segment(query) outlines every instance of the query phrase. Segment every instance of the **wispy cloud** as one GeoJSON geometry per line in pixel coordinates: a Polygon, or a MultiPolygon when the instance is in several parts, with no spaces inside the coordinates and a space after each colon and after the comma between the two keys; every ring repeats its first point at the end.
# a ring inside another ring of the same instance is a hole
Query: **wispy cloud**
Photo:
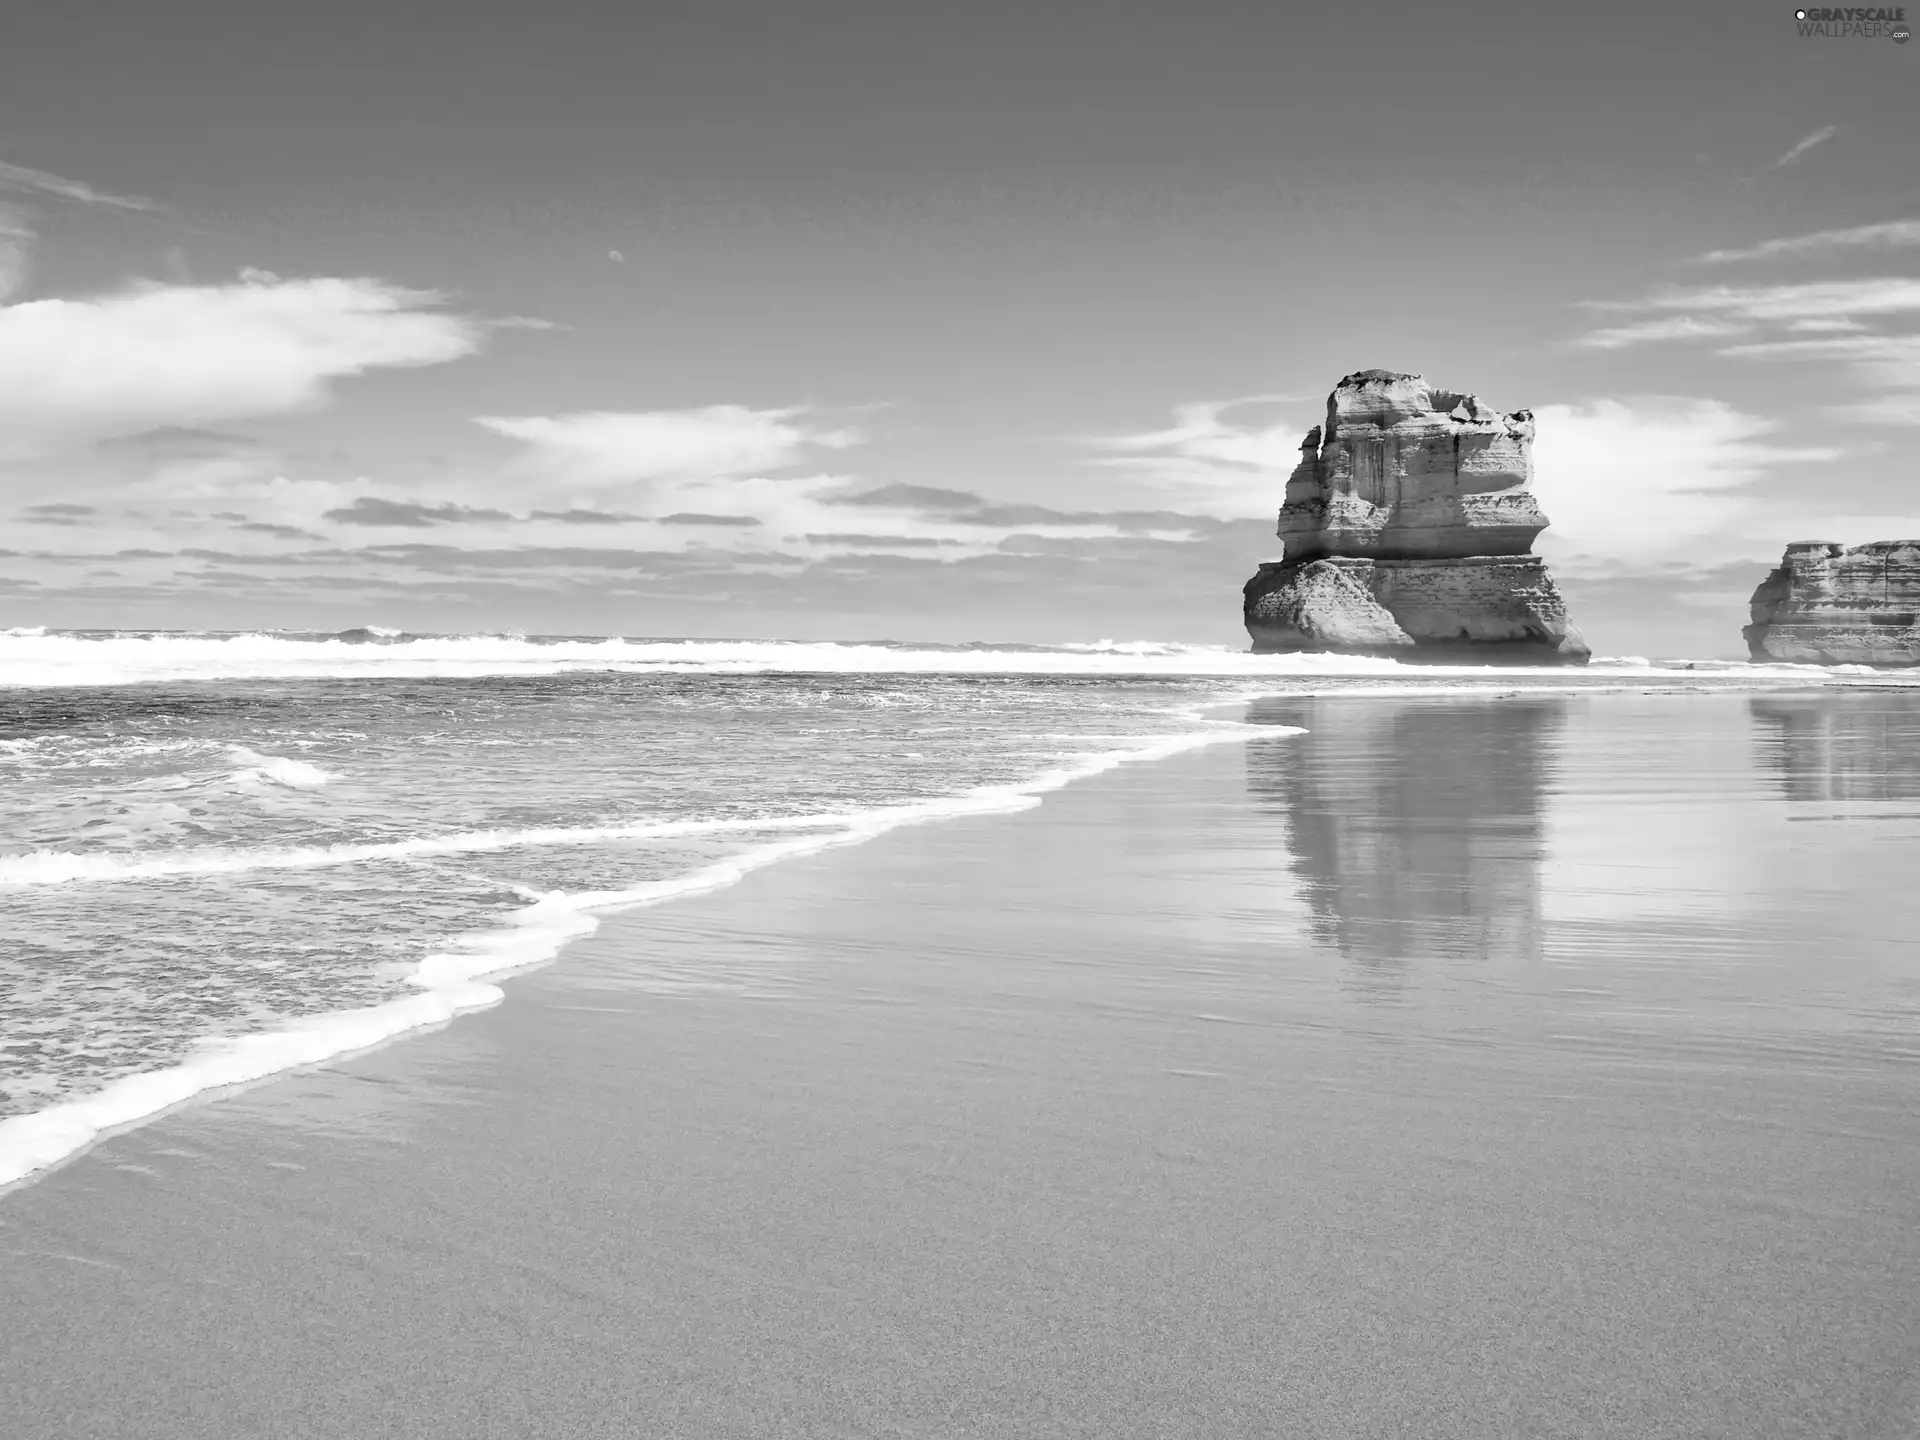
{"type": "Polygon", "coordinates": [[[997,502],[972,492],[895,483],[828,498],[827,503],[835,507],[888,511],[929,521],[944,527],[959,527],[958,534],[974,529],[1027,533],[1061,539],[1138,535],[1177,541],[1210,528],[1214,522],[1203,516],[1172,510],[1065,511],[1037,504],[997,502]]]}
{"type": "Polygon", "coordinates": [[[617,525],[640,521],[645,517],[622,511],[608,511],[571,507],[564,510],[545,510],[537,509],[530,512],[529,520],[548,520],[571,525],[617,525]]]}
{"type": "Polygon", "coordinates": [[[1297,462],[1303,428],[1294,414],[1261,420],[1239,420],[1230,413],[1248,408],[1303,404],[1304,396],[1268,394],[1176,405],[1172,425],[1157,431],[1094,439],[1086,443],[1096,451],[1113,452],[1095,457],[1088,463],[1131,472],[1135,478],[1166,494],[1174,508],[1221,516],[1246,515],[1268,507],[1276,478],[1286,476],[1297,462]]]}
{"type": "Polygon", "coordinates": [[[1774,164],[1773,168],[1780,168],[1794,163],[1813,148],[1834,138],[1839,132],[1839,126],[1829,125],[1820,127],[1804,137],[1785,152],[1774,164]]]}
{"type": "Polygon", "coordinates": [[[57,502],[25,506],[19,513],[23,523],[45,525],[77,526],[97,513],[94,507],[82,504],[57,502]]]}
{"type": "MultiPolygon", "coordinates": [[[[1634,339],[1642,341],[1715,337],[1718,332],[1708,329],[1690,335],[1684,322],[1723,326],[1741,323],[1854,320],[1920,313],[1920,278],[1894,277],[1868,278],[1743,287],[1724,286],[1672,287],[1635,300],[1584,302],[1584,308],[1605,312],[1639,312],[1678,317],[1663,328],[1649,325],[1635,332],[1634,339]]],[[[1591,335],[1580,343],[1592,343],[1591,335]]]]}
{"type": "Polygon", "coordinates": [[[1598,329],[1584,335],[1574,342],[1578,348],[1602,350],[1622,349],[1638,345],[1670,341],[1733,338],[1751,333],[1752,325],[1738,320],[1712,319],[1689,315],[1675,315],[1637,321],[1625,325],[1598,329]]]}
{"type": "Polygon", "coordinates": [[[358,497],[349,505],[325,511],[322,518],[338,523],[357,526],[424,528],[442,524],[507,521],[514,518],[505,511],[448,503],[429,505],[413,501],[397,501],[366,495],[358,497]]]}
{"type": "MultiPolygon", "coordinates": [[[[47,172],[0,161],[0,193],[47,198],[126,211],[151,212],[161,208],[156,203],[140,197],[111,194],[82,182],[47,172]]],[[[30,253],[39,233],[34,209],[26,204],[0,202],[0,302],[21,288],[28,276],[30,253]]]]}
{"type": "Polygon", "coordinates": [[[959,546],[963,541],[947,537],[906,537],[889,534],[870,534],[862,532],[807,533],[803,538],[811,544],[865,550],[931,549],[946,546],[959,546]]]}
{"type": "Polygon", "coordinates": [[[682,511],[661,517],[660,523],[664,525],[710,527],[758,527],[763,522],[752,516],[728,514],[712,514],[682,511]]]}
{"type": "Polygon", "coordinates": [[[1820,231],[1798,236],[1777,238],[1746,248],[1716,250],[1694,257],[1691,263],[1718,264],[1779,259],[1821,258],[1855,252],[1887,250],[1920,246],[1920,219],[1903,219],[1860,226],[1820,231]]]}
{"type": "Polygon", "coordinates": [[[86,183],[44,171],[0,161],[0,189],[54,197],[75,202],[131,211],[152,212],[161,208],[157,203],[142,197],[116,194],[100,190],[86,183]]]}
{"type": "Polygon", "coordinates": [[[242,532],[260,534],[276,539],[294,541],[313,541],[322,538],[312,532],[292,526],[263,522],[249,522],[239,523],[235,528],[242,532]]]}
{"type": "Polygon", "coordinates": [[[1810,151],[1835,137],[1839,132],[1839,126],[1830,125],[1820,127],[1802,138],[1770,165],[1753,175],[1745,177],[1741,183],[1750,186],[1765,175],[1794,164],[1810,151]]]}
{"type": "Polygon", "coordinates": [[[980,496],[971,492],[901,483],[891,483],[835,498],[833,503],[846,506],[889,508],[926,511],[941,514],[972,511],[985,503],[980,496]]]}
{"type": "Polygon", "coordinates": [[[726,404],[681,411],[588,412],[547,416],[478,416],[475,423],[525,445],[530,460],[587,485],[622,484],[667,478],[735,476],[779,470],[798,464],[815,448],[844,449],[860,443],[861,435],[852,429],[822,427],[803,408],[761,409],[726,404]]]}
{"type": "MultiPolygon", "coordinates": [[[[1714,355],[1735,359],[1834,363],[1840,366],[1855,397],[1828,408],[1833,417],[1879,424],[1920,425],[1920,336],[1898,329],[1920,313],[1920,278],[1886,276],[1771,285],[1673,287],[1630,301],[1585,302],[1587,310],[1638,315],[1626,323],[1594,329],[1573,342],[1576,348],[1606,351],[1659,343],[1712,342],[1714,355]]],[[[1853,242],[1807,243],[1802,253],[1828,253],[1853,242]]]]}
{"type": "Polygon", "coordinates": [[[1839,418],[1900,426],[1920,425],[1920,334],[1883,334],[1863,333],[1748,343],[1724,348],[1719,353],[1730,357],[1766,361],[1832,362],[1842,364],[1860,397],[1829,408],[1829,413],[1839,418]]]}

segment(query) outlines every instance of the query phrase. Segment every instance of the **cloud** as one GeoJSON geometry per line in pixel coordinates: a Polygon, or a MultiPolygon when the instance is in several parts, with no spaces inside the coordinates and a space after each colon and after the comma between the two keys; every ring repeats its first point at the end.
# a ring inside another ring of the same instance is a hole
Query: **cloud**
{"type": "Polygon", "coordinates": [[[1780,168],[1795,162],[1815,147],[1826,142],[1839,133],[1839,126],[1830,125],[1819,128],[1804,137],[1774,162],[1773,168],[1780,168]]]}
{"type": "Polygon", "coordinates": [[[978,495],[970,492],[900,483],[892,483],[856,493],[833,497],[830,502],[837,505],[904,509],[943,513],[974,510],[986,502],[978,495]]]}
{"type": "Polygon", "coordinates": [[[632,483],[665,478],[714,478],[783,469],[798,463],[815,448],[844,449],[860,442],[859,433],[848,429],[819,429],[809,422],[804,408],[760,409],[725,404],[681,411],[591,412],[549,416],[477,416],[476,424],[522,443],[532,463],[582,484],[632,483]]]}
{"type": "Polygon", "coordinates": [[[1715,250],[1693,258],[1693,263],[1716,264],[1810,257],[1823,257],[1860,251],[1920,247],[1920,219],[1906,219],[1841,229],[1826,230],[1799,236],[1773,239],[1748,248],[1715,250]]]}
{"type": "Polygon", "coordinates": [[[1088,441],[1097,450],[1120,452],[1088,463],[1128,471],[1155,488],[1168,492],[1180,509],[1223,516],[1242,515],[1267,506],[1275,487],[1297,465],[1303,429],[1294,418],[1250,423],[1231,421],[1228,412],[1250,406],[1301,402],[1299,396],[1259,395],[1220,401],[1189,402],[1175,407],[1173,425],[1162,430],[1088,441]]]}
{"type": "Polygon", "coordinates": [[[628,512],[606,511],[576,508],[570,508],[565,510],[532,510],[527,517],[531,520],[546,520],[565,524],[586,525],[613,525],[639,521],[645,518],[628,512]]]}
{"type": "Polygon", "coordinates": [[[22,523],[71,527],[80,526],[86,518],[94,516],[97,512],[92,506],[73,503],[47,503],[25,506],[19,512],[22,523]]]}
{"type": "Polygon", "coordinates": [[[1627,343],[1692,338],[1687,324],[1705,327],[1697,333],[1711,337],[1716,326],[1804,321],[1848,322],[1920,313],[1920,278],[1876,277],[1743,287],[1711,286],[1666,288],[1636,300],[1583,302],[1583,309],[1619,312],[1647,312],[1672,319],[1668,328],[1646,327],[1627,343]]]}
{"type": "Polygon", "coordinates": [[[1844,382],[1860,394],[1828,410],[1834,417],[1879,424],[1920,425],[1920,337],[1892,328],[1920,314],[1920,277],[1873,277],[1754,286],[1671,287],[1632,301],[1585,302],[1589,310],[1638,313],[1644,318],[1590,332],[1573,343],[1581,349],[1620,349],[1642,344],[1713,341],[1719,357],[1753,360],[1824,362],[1841,365],[1844,382]]]}
{"type": "Polygon", "coordinates": [[[1860,322],[1846,317],[1800,319],[1789,322],[1783,328],[1793,334],[1818,333],[1854,333],[1863,332],[1868,328],[1860,322]]]}
{"type": "Polygon", "coordinates": [[[0,306],[0,446],[25,455],[141,427],[182,426],[304,409],[326,403],[332,382],[376,369],[440,364],[470,354],[480,345],[481,327],[469,319],[440,311],[441,296],[368,279],[285,279],[250,271],[238,283],[202,286],[144,284],[89,299],[52,299],[0,306]]]}
{"type": "MultiPolygon", "coordinates": [[[[238,507],[248,489],[269,481],[284,464],[284,457],[259,439],[246,434],[184,426],[161,426],[131,433],[106,436],[86,450],[71,453],[62,466],[71,484],[99,483],[116,487],[131,485],[147,500],[163,497],[188,502],[215,498],[238,507]]],[[[326,503],[340,503],[346,497],[336,497],[326,503]]]]}
{"type": "Polygon", "coordinates": [[[41,170],[0,162],[0,189],[37,194],[76,202],[132,211],[151,212],[161,208],[154,202],[140,197],[115,194],[98,190],[90,185],[41,170]]]}
{"type": "Polygon", "coordinates": [[[1833,448],[1784,446],[1772,440],[1780,424],[1715,400],[1656,396],[1549,405],[1536,409],[1535,491],[1552,524],[1535,547],[1570,574],[1604,575],[1760,559],[1779,551],[1782,527],[1794,530],[1800,510],[1767,498],[1756,486],[1779,468],[1830,462],[1843,453],[1833,448]]]}
{"type": "Polygon", "coordinates": [[[1750,343],[1725,348],[1718,353],[1735,358],[1768,361],[1827,361],[1841,364],[1853,388],[1863,397],[1827,408],[1834,417],[1881,424],[1920,425],[1920,334],[1887,334],[1861,333],[1750,343]]]}
{"type": "Polygon", "coordinates": [[[1758,342],[1725,347],[1717,353],[1733,357],[1771,359],[1842,358],[1858,362],[1877,362],[1907,365],[1920,358],[1920,335],[1845,334],[1813,339],[1758,342]]]}
{"type": "Polygon", "coordinates": [[[656,516],[652,538],[663,547],[703,545],[737,553],[774,544],[792,546],[804,562],[818,562],[832,552],[885,550],[960,555],[989,553],[1016,529],[1087,540],[1123,534],[1131,524],[1154,525],[1171,538],[1190,538],[1195,518],[1161,511],[1097,514],[1065,512],[1038,506],[997,504],[971,492],[907,484],[867,485],[833,474],[781,475],[824,451],[851,448],[863,437],[804,408],[761,409],[725,404],[681,411],[603,412],[545,417],[480,417],[478,424],[522,443],[515,461],[515,494],[523,495],[533,486],[585,493],[594,503],[568,495],[571,508],[600,512],[599,500],[618,496],[656,516]]]}
{"type": "Polygon", "coordinates": [[[248,435],[182,426],[161,426],[133,433],[109,436],[98,441],[97,448],[105,453],[130,455],[145,463],[185,460],[219,459],[257,451],[261,443],[248,435]]]}
{"type": "MultiPolygon", "coordinates": [[[[1248,558],[1232,524],[1168,507],[1092,512],[990,498],[969,490],[885,483],[795,469],[858,442],[838,419],[810,409],[716,405],[694,410],[487,418],[489,428],[518,443],[494,465],[449,465],[354,477],[328,456],[321,474],[211,420],[169,417],[97,436],[87,456],[96,471],[136,477],[117,484],[109,517],[80,528],[38,530],[48,565],[118,564],[139,583],[269,602],[290,597],[328,608],[360,594],[399,596],[411,607],[437,595],[455,604],[470,586],[508,583],[530,592],[604,596],[615,583],[721,601],[750,589],[780,610],[770,576],[857,600],[861,578],[938,589],[953,566],[991,562],[967,583],[1013,586],[1019,574],[1042,583],[1104,563],[1181,551],[1182,574],[1199,564],[1189,551],[1248,558]],[[145,558],[110,558],[122,550],[150,547],[145,558]],[[245,465],[230,475],[210,467],[245,465]]],[[[64,482],[19,499],[62,502],[92,498],[64,482]]],[[[1237,454],[1222,425],[1223,454],[1237,454]]],[[[30,568],[22,582],[46,578],[30,568]]]]}
{"type": "Polygon", "coordinates": [[[1752,324],[1740,321],[1705,319],[1688,315],[1676,315],[1635,322],[1622,326],[1604,328],[1590,332],[1574,342],[1578,348],[1608,350],[1626,348],[1636,345],[1676,340],[1732,338],[1752,333],[1752,324]]]}
{"type": "MultiPolygon", "coordinates": [[[[761,409],[729,403],[688,410],[580,413],[555,416],[481,417],[478,423],[521,444],[508,469],[515,496],[539,493],[545,502],[598,511],[620,503],[666,519],[649,522],[661,547],[713,544],[735,549],[764,543],[755,532],[767,531],[780,542],[806,546],[805,535],[844,532],[830,504],[853,483],[841,475],[785,473],[827,451],[847,450],[863,436],[804,407],[761,409]]],[[[930,534],[930,521],[901,515],[897,533],[908,540],[930,534]]]]}
{"type": "MultiPolygon", "coordinates": [[[[0,191],[125,210],[149,212],[160,209],[154,202],[138,197],[116,195],[52,173],[0,162],[0,191]]],[[[30,251],[38,233],[33,210],[23,205],[0,203],[0,302],[22,287],[28,275],[30,251]]]]}
{"type": "Polygon", "coordinates": [[[431,506],[415,502],[389,500],[363,494],[348,506],[327,510],[323,518],[339,523],[358,526],[422,528],[440,524],[511,521],[514,517],[501,510],[471,507],[450,503],[431,506]]]}
{"type": "Polygon", "coordinates": [[[1071,540],[1137,535],[1180,541],[1225,522],[1214,518],[1167,510],[1064,511],[1040,505],[999,503],[970,492],[902,484],[891,484],[863,491],[826,497],[829,506],[885,509],[931,522],[968,539],[968,527],[1006,531],[1043,532],[1052,538],[1071,540]]]}
{"type": "Polygon", "coordinates": [[[1744,177],[1740,184],[1750,186],[1767,174],[1793,164],[1814,148],[1830,140],[1839,133],[1839,126],[1828,125],[1820,127],[1802,138],[1771,164],[1755,175],[1744,177]]]}

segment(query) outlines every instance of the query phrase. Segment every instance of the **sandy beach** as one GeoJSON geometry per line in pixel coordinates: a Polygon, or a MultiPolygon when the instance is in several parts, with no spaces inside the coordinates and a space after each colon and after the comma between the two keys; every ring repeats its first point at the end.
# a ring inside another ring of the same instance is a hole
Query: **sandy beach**
{"type": "Polygon", "coordinates": [[[1904,1437],[1920,1429],[1920,1055],[1913,1030],[1917,776],[1888,767],[1885,734],[1915,724],[1910,698],[1593,697],[1262,702],[1252,717],[1311,731],[1216,747],[1069,786],[1026,813],[920,826],[755,873],[728,891],[616,916],[550,968],[510,981],[504,1005],[384,1049],[173,1113],[0,1198],[0,1414],[19,1437],[1142,1436],[1904,1437]]]}

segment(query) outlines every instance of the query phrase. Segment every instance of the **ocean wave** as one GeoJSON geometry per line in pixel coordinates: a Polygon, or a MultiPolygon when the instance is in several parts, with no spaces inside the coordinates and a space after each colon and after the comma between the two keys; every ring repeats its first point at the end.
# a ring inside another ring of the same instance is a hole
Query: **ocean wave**
{"type": "Polygon", "coordinates": [[[262,755],[242,746],[230,746],[231,757],[240,762],[240,767],[233,772],[231,778],[240,784],[250,786],[273,785],[289,789],[308,790],[320,788],[334,778],[325,771],[307,762],[287,757],[262,755]]]}
{"type": "MultiPolygon", "coordinates": [[[[1209,728],[1079,759],[1016,783],[982,787],[954,797],[837,815],[734,822],[675,822],[714,829],[820,828],[821,832],[772,841],[685,875],[624,890],[545,894],[517,912],[500,928],[463,937],[417,964],[409,978],[416,991],[387,1003],[313,1017],[274,1031],[207,1042],[198,1054],[181,1064],[116,1080],[93,1094],[0,1121],[0,1188],[27,1180],[74,1156],[105,1135],[128,1129],[199,1097],[367,1049],[502,1000],[499,979],[551,961],[568,942],[597,929],[599,915],[721,889],[777,861],[862,842],[905,825],[1024,810],[1042,803],[1043,794],[1122,765],[1156,760],[1217,743],[1304,733],[1297,728],[1220,721],[1209,728]]],[[[347,850],[411,853],[387,847],[330,847],[303,852],[278,852],[331,864],[347,850]]],[[[543,832],[493,832],[503,847],[543,832]]],[[[88,878],[111,878],[136,873],[131,862],[88,878]]],[[[605,826],[568,833],[614,839],[605,826]]],[[[463,838],[450,836],[399,843],[442,844],[463,838]]],[[[106,861],[119,857],[67,856],[68,861],[106,861]]],[[[43,877],[13,883],[63,883],[43,877]]]]}
{"type": "MultiPolygon", "coordinates": [[[[73,687],[198,680],[332,677],[461,678],[594,671],[713,673],[1033,674],[1258,677],[1327,676],[1542,675],[1538,667],[1436,666],[1383,658],[1318,654],[1254,654],[1244,649],[1172,642],[1103,640],[1055,645],[997,644],[934,645],[892,641],[832,642],[491,635],[427,636],[369,626],[343,632],[0,632],[0,687],[73,687]]],[[[1722,670],[1755,675],[1820,673],[1820,667],[1756,665],[1738,661],[1650,661],[1642,657],[1602,657],[1593,668],[1656,674],[1680,670],[1722,670]]]]}

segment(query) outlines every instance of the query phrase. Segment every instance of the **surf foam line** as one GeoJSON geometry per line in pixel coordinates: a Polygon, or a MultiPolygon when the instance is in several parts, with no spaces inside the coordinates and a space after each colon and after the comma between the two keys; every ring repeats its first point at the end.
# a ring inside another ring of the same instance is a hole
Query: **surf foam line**
{"type": "MultiPolygon", "coordinates": [[[[42,1177],[104,1138],[135,1128],[182,1106],[292,1071],[363,1052],[501,1001],[505,993],[495,982],[553,961],[566,944],[599,928],[598,916],[724,889],[757,870],[790,858],[859,844],[906,825],[1024,811],[1041,805],[1044,794],[1127,764],[1151,762],[1215,744],[1305,733],[1303,728],[1228,721],[1206,731],[1168,737],[1145,746],[1096,754],[1018,783],[979,788],[959,796],[834,817],[837,829],[775,841],[676,878],[619,891],[550,893],[513,914],[505,928],[474,934],[419,962],[409,978],[417,991],[382,1004],[310,1017],[278,1031],[211,1040],[192,1058],[164,1069],[124,1077],[89,1095],[0,1121],[0,1193],[42,1177]]],[[[810,824],[828,824],[828,817],[805,817],[810,824]]],[[[736,828],[769,828],[764,820],[736,828]]]]}
{"type": "Polygon", "coordinates": [[[379,860],[489,852],[522,847],[583,845],[630,839],[667,839],[698,835],[829,828],[857,822],[856,811],[784,817],[645,822],[605,826],[548,827],[460,832],[395,841],[265,850],[187,850],[164,856],[132,857],[119,854],[40,850],[0,859],[0,887],[32,887],[77,883],[331,867],[379,860]]]}
{"type": "MultiPolygon", "coordinates": [[[[1048,646],[917,647],[909,644],[794,641],[590,638],[532,640],[515,636],[405,636],[370,645],[334,637],[298,638],[256,632],[229,634],[65,634],[42,631],[0,631],[0,689],[114,686],[123,684],[284,678],[466,678],[594,672],[749,674],[878,674],[1174,676],[1427,675],[1450,672],[1490,677],[1528,673],[1516,667],[1408,665],[1390,658],[1313,654],[1254,654],[1245,649],[1171,642],[1106,640],[1048,646]]],[[[1641,657],[1600,657],[1596,667],[1652,673],[1687,667],[1743,668],[1787,674],[1821,667],[1757,666],[1747,662],[1647,661],[1641,657]]]]}

